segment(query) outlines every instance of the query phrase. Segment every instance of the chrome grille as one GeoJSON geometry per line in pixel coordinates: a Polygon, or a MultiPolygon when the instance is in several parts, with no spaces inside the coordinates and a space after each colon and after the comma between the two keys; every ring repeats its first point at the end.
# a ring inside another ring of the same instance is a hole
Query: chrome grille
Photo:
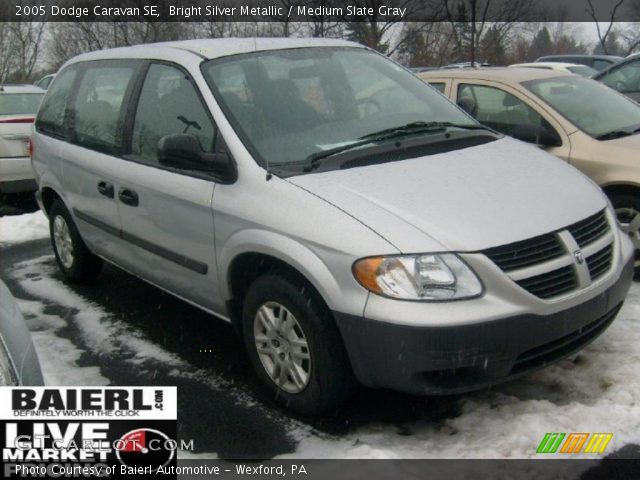
{"type": "Polygon", "coordinates": [[[541,298],[545,299],[560,295],[572,291],[577,287],[578,281],[576,273],[572,265],[565,267],[532,277],[516,282],[523,288],[533,294],[541,298]]]}
{"type": "Polygon", "coordinates": [[[612,245],[608,245],[608,246],[597,252],[586,259],[587,264],[590,274],[592,280],[595,280],[605,274],[611,268],[613,255],[613,249],[612,245]]]}
{"type": "Polygon", "coordinates": [[[531,294],[543,299],[551,299],[588,286],[593,282],[602,277],[611,269],[614,251],[614,235],[604,210],[562,230],[515,243],[489,249],[482,252],[510,277],[516,283],[531,294]]]}
{"type": "Polygon", "coordinates": [[[549,234],[528,240],[490,249],[484,252],[496,265],[506,272],[533,265],[562,256],[565,252],[564,248],[555,234],[549,234]]]}
{"type": "Polygon", "coordinates": [[[609,230],[608,222],[604,210],[588,218],[569,227],[568,229],[580,247],[588,245],[606,234],[609,230]]]}

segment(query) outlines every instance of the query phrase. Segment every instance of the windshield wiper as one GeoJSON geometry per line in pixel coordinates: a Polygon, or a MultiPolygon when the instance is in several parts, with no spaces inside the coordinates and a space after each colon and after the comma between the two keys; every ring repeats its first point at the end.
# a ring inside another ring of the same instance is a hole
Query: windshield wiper
{"type": "Polygon", "coordinates": [[[441,130],[449,128],[456,128],[472,130],[490,130],[490,129],[479,124],[459,124],[451,122],[442,122],[434,121],[432,122],[416,121],[401,126],[389,128],[365,135],[359,138],[359,140],[367,139],[392,138],[402,136],[409,135],[437,130],[441,130]]]}
{"type": "Polygon", "coordinates": [[[303,169],[304,172],[309,172],[315,170],[319,165],[321,160],[330,156],[353,149],[368,144],[372,143],[372,139],[367,139],[358,141],[348,144],[317,152],[308,156],[305,160],[306,164],[303,169]]]}
{"type": "Polygon", "coordinates": [[[613,130],[600,135],[594,138],[598,140],[610,140],[630,136],[635,134],[640,133],[640,127],[626,130],[618,129],[620,130],[613,130]]]}
{"type": "Polygon", "coordinates": [[[403,136],[436,131],[451,128],[457,128],[473,130],[492,130],[479,124],[457,124],[450,122],[427,122],[417,121],[401,126],[386,129],[359,137],[357,141],[348,144],[317,152],[308,156],[305,160],[306,165],[303,169],[304,172],[309,172],[315,170],[319,165],[321,160],[334,155],[369,144],[403,136]]]}

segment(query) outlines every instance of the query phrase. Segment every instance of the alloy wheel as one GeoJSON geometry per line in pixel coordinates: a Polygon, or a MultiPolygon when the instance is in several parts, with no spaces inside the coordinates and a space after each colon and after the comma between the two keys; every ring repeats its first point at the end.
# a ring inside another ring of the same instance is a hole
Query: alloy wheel
{"type": "Polygon", "coordinates": [[[57,215],[54,220],[53,229],[55,247],[61,262],[65,268],[69,269],[73,265],[74,257],[74,253],[73,244],[69,228],[63,216],[57,215]]]}
{"type": "Polygon", "coordinates": [[[300,325],[294,315],[285,307],[277,302],[270,301],[265,303],[257,310],[254,321],[254,339],[259,359],[270,378],[279,388],[288,393],[294,394],[302,392],[309,382],[311,371],[311,356],[306,337],[300,325]]]}

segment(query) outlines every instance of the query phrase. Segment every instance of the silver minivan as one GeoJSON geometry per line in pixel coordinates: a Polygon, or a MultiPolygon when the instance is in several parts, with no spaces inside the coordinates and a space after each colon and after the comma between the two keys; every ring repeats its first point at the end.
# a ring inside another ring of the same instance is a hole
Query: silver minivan
{"type": "Polygon", "coordinates": [[[50,219],[52,243],[58,265],[69,281],[86,281],[98,276],[103,259],[233,324],[243,338],[256,373],[278,401],[296,411],[312,415],[335,408],[358,384],[420,394],[445,394],[476,389],[530,372],[574,353],[602,333],[619,312],[632,278],[632,244],[619,230],[607,198],[586,176],[537,148],[503,136],[484,127],[407,70],[368,48],[347,41],[261,38],[182,41],[101,51],[75,57],[61,69],[46,95],[36,121],[32,149],[40,206],[50,219]]]}

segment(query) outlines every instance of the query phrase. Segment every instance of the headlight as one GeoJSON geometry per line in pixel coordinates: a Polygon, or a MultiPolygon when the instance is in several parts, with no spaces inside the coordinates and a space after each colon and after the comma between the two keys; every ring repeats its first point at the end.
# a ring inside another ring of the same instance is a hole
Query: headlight
{"type": "Polygon", "coordinates": [[[3,340],[0,335],[0,386],[6,386],[17,385],[17,380],[14,368],[3,340]]]}
{"type": "Polygon", "coordinates": [[[476,275],[460,258],[453,254],[426,254],[422,255],[377,257],[371,257],[360,260],[354,264],[353,271],[356,278],[363,287],[372,292],[397,299],[432,301],[468,298],[480,295],[482,291],[482,285],[476,275]]]}

